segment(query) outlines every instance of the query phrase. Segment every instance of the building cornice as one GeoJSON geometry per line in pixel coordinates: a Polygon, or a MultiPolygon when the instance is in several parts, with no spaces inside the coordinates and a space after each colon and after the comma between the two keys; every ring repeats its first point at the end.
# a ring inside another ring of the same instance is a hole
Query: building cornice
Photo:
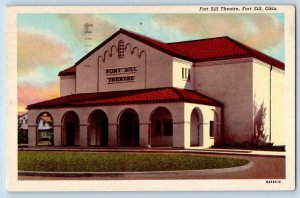
{"type": "Polygon", "coordinates": [[[252,61],[252,57],[248,57],[244,58],[237,58],[229,59],[217,60],[202,62],[196,62],[192,65],[195,67],[201,67],[210,66],[225,65],[230,64],[247,63],[251,63],[252,61]]]}

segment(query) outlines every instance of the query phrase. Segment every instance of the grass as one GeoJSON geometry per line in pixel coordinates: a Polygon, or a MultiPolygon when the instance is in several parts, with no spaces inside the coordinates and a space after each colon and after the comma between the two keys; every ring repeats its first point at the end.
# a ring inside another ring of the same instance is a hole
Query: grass
{"type": "Polygon", "coordinates": [[[88,152],[42,151],[18,151],[18,169],[25,171],[46,171],[69,172],[117,172],[140,171],[160,171],[183,170],[216,169],[214,168],[226,168],[240,166],[247,164],[250,161],[243,159],[239,159],[193,155],[173,154],[150,154],[128,153],[102,153],[88,152]]]}

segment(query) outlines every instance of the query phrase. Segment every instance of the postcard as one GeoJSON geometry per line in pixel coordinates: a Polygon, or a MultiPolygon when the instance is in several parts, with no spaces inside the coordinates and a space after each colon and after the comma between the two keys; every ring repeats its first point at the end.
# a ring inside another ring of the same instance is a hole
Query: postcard
{"type": "Polygon", "coordinates": [[[7,8],[7,183],[7,191],[192,191],[295,190],[295,7],[288,5],[223,5],[190,6],[128,6],[44,7],[35,6],[7,8]]]}

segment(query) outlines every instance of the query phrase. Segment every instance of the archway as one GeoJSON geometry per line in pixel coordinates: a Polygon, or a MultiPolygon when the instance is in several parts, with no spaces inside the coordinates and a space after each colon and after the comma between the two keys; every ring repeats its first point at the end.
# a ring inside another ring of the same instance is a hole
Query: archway
{"type": "Polygon", "coordinates": [[[107,146],[108,144],[108,119],[106,113],[101,110],[96,110],[91,113],[91,114],[88,121],[89,121],[90,124],[89,129],[89,145],[92,146],[107,146]]]}
{"type": "Polygon", "coordinates": [[[194,108],[191,114],[190,123],[190,146],[203,146],[203,116],[201,110],[199,109],[194,108]]]}
{"type": "Polygon", "coordinates": [[[79,118],[77,114],[73,111],[70,111],[65,113],[62,120],[63,138],[63,145],[68,146],[76,146],[80,145],[80,137],[79,122],[79,118]]]}
{"type": "Polygon", "coordinates": [[[132,109],[126,109],[126,110],[122,112],[120,117],[119,120],[119,134],[118,136],[119,146],[134,147],[140,146],[139,145],[139,118],[137,113],[132,109]]]}
{"type": "Polygon", "coordinates": [[[210,131],[209,132],[211,138],[221,138],[218,133],[219,132],[218,125],[218,115],[216,111],[217,110],[211,109],[213,112],[214,117],[213,120],[210,120],[209,127],[210,131]]]}
{"type": "Polygon", "coordinates": [[[172,146],[173,144],[173,118],[171,113],[167,108],[163,107],[157,107],[153,112],[151,116],[151,146],[172,146]]]}
{"type": "Polygon", "coordinates": [[[37,135],[37,145],[40,146],[53,146],[54,144],[54,137],[53,122],[53,118],[51,114],[47,112],[44,112],[38,115],[36,122],[37,124],[37,131],[36,129],[37,135]]]}

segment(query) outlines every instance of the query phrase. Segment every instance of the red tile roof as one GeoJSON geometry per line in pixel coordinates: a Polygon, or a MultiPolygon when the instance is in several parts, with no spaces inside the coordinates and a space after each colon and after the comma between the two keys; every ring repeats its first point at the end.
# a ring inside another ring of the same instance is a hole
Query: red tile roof
{"type": "MultiPolygon", "coordinates": [[[[122,33],[132,38],[140,41],[148,45],[172,56],[193,62],[201,62],[206,61],[227,59],[247,57],[253,57],[284,70],[285,67],[283,63],[254,49],[239,42],[229,37],[221,37],[205,39],[170,43],[165,43],[149,37],[126,30],[122,29],[118,31],[102,43],[77,62],[76,62],[74,66],[67,69],[59,73],[60,76],[65,75],[65,71],[72,68],[76,66],[92,54],[111,40],[120,33],[122,33]]],[[[69,73],[66,75],[70,75],[69,73]]]]}
{"type": "Polygon", "coordinates": [[[229,37],[218,37],[216,38],[205,39],[199,40],[186,41],[182,42],[170,43],[168,44],[176,48],[184,51],[188,53],[190,57],[194,59],[196,63],[199,62],[217,60],[234,58],[251,57],[257,58],[257,59],[277,67],[284,70],[284,63],[281,62],[254,49],[239,42],[229,37]]]}
{"type": "Polygon", "coordinates": [[[106,105],[129,104],[142,104],[146,103],[175,102],[188,102],[201,104],[205,104],[215,106],[222,106],[224,105],[220,102],[198,93],[194,91],[176,88],[159,88],[155,89],[148,89],[138,90],[120,91],[108,92],[86,93],[69,95],[46,101],[33,104],[27,106],[27,109],[52,108],[68,107],[85,106],[101,106],[106,105]]]}
{"type": "Polygon", "coordinates": [[[76,73],[76,66],[71,66],[73,67],[70,67],[62,71],[60,71],[58,75],[60,76],[75,75],[76,73]]]}

